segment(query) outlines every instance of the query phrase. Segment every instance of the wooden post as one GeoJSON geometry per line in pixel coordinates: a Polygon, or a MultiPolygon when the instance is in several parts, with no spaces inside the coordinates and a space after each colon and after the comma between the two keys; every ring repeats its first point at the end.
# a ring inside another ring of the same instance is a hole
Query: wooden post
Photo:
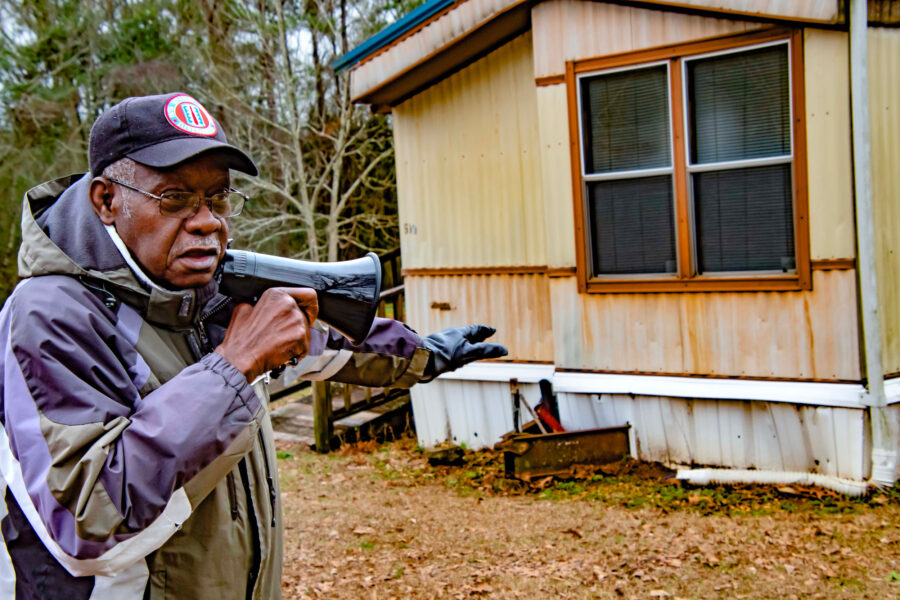
{"type": "Polygon", "coordinates": [[[314,381],[313,386],[314,412],[314,426],[315,450],[320,453],[328,453],[330,450],[330,444],[333,433],[332,411],[331,388],[331,384],[326,381],[314,381]]]}
{"type": "Polygon", "coordinates": [[[345,410],[349,412],[351,410],[352,400],[352,386],[346,383],[342,385],[343,389],[343,398],[344,406],[345,410]]]}

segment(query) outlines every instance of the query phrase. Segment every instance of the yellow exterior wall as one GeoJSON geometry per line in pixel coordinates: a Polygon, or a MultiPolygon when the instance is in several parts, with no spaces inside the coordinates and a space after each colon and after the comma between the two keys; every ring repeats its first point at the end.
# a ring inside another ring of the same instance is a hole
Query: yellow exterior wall
{"type": "MultiPolygon", "coordinates": [[[[556,365],[566,368],[608,371],[837,380],[858,380],[859,370],[855,271],[814,272],[814,291],[794,293],[664,294],[577,294],[574,278],[550,279],[556,365]]],[[[815,260],[855,257],[850,139],[849,83],[847,33],[806,30],[804,42],[811,258],[815,260]]],[[[759,25],[728,20],[639,9],[608,4],[564,1],[540,3],[533,11],[535,74],[541,76],[563,73],[566,60],[588,58],[745,30],[759,25]]],[[[575,267],[572,191],[565,84],[538,87],[548,263],[551,267],[575,267]]]]}
{"type": "Polygon", "coordinates": [[[876,235],[876,264],[882,331],[884,369],[886,373],[900,373],[900,29],[870,28],[868,36],[872,182],[873,206],[876,235]]]}
{"type": "Polygon", "coordinates": [[[636,8],[600,2],[585,2],[578,0],[556,0],[539,4],[532,10],[532,23],[534,35],[535,76],[539,77],[564,74],[566,61],[596,57],[761,28],[759,23],[636,8]]]}
{"type": "Polygon", "coordinates": [[[537,86],[537,95],[540,138],[540,152],[543,175],[543,208],[545,220],[547,263],[551,268],[575,267],[575,243],[573,197],[568,122],[565,85],[537,86]]]}
{"type": "Polygon", "coordinates": [[[492,325],[497,331],[491,340],[506,345],[510,353],[506,360],[552,362],[554,358],[553,341],[553,325],[551,317],[548,278],[542,275],[511,275],[432,276],[409,276],[405,278],[408,321],[418,332],[430,332],[471,323],[482,323],[492,325]]]}
{"type": "MultiPolygon", "coordinates": [[[[517,266],[573,267],[575,263],[571,173],[565,85],[535,86],[535,76],[559,74],[571,48],[588,53],[580,58],[755,28],[758,24],[601,4],[563,1],[541,3],[532,11],[534,32],[522,36],[394,109],[402,243],[406,269],[517,266]],[[609,36],[596,34],[590,44],[603,44],[602,52],[581,44],[590,27],[601,24],[609,36]],[[605,11],[606,20],[588,19],[580,11],[605,11]]],[[[410,323],[423,332],[466,322],[482,321],[498,326],[498,338],[509,345],[514,360],[555,362],[561,368],[624,372],[825,380],[858,380],[860,376],[855,271],[815,271],[812,292],[641,294],[578,294],[574,277],[504,274],[482,275],[412,275],[407,278],[410,323]],[[450,304],[449,311],[431,307],[434,302],[450,304]]],[[[805,38],[811,252],[813,260],[854,257],[846,33],[807,31],[805,38]]],[[[900,334],[900,311],[894,317],[900,334]]]]}
{"type": "Polygon", "coordinates": [[[757,15],[761,14],[780,17],[816,20],[824,22],[834,22],[840,19],[841,15],[838,0],[649,0],[649,3],[658,4],[662,10],[668,5],[679,7],[689,6],[714,10],[723,10],[751,15],[757,15]]]}
{"type": "Polygon", "coordinates": [[[562,368],[622,372],[772,378],[832,380],[859,380],[859,368],[855,270],[813,272],[815,293],[791,292],[645,294],[577,294],[574,278],[549,279],[557,366],[562,368]]]}
{"type": "Polygon", "coordinates": [[[854,215],[851,144],[849,62],[848,33],[807,29],[804,34],[808,177],[810,232],[810,255],[813,260],[847,258],[855,257],[854,215]]]}
{"type": "MultiPolygon", "coordinates": [[[[689,15],[600,3],[569,0],[539,3],[532,11],[534,50],[534,77],[564,74],[566,61],[593,57],[758,28],[759,24],[732,20],[689,15]]],[[[565,84],[537,87],[537,97],[542,171],[548,267],[575,267],[575,240],[566,92],[565,84]]]]}
{"type": "Polygon", "coordinates": [[[544,214],[539,146],[537,96],[533,82],[532,36],[528,32],[436,85],[396,107],[393,112],[403,256],[405,268],[545,265],[544,214]]]}

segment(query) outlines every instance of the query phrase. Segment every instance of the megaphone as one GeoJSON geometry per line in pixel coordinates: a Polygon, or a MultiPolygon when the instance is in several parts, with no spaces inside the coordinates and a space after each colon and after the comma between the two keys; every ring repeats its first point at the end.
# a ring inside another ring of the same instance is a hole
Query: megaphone
{"type": "Polygon", "coordinates": [[[317,318],[337,330],[354,344],[360,344],[366,337],[371,329],[380,299],[381,285],[381,264],[377,255],[371,252],[364,257],[354,260],[326,263],[297,260],[247,251],[228,249],[219,268],[219,291],[241,302],[255,303],[266,289],[273,287],[304,287],[314,289],[317,293],[319,310],[317,318]]]}

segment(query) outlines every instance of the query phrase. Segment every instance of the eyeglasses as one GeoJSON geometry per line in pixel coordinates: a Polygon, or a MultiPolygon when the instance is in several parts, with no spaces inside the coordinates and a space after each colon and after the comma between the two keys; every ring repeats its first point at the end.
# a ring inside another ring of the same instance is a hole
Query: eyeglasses
{"type": "Polygon", "coordinates": [[[245,194],[232,188],[228,191],[206,196],[192,192],[176,191],[165,193],[159,196],[112,178],[106,177],[109,181],[145,195],[158,201],[160,214],[167,217],[184,219],[189,218],[197,213],[202,202],[206,203],[210,210],[216,217],[227,218],[239,215],[247,198],[245,194]]]}

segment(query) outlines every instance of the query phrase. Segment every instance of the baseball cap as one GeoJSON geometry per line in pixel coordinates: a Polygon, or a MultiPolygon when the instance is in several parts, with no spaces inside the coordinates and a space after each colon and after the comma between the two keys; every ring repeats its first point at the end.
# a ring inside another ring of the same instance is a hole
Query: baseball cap
{"type": "Polygon", "coordinates": [[[188,94],[178,92],[167,94],[127,98],[102,114],[92,126],[89,142],[89,157],[91,173],[96,176],[101,174],[106,167],[122,158],[127,157],[147,166],[160,168],[171,167],[209,150],[222,150],[229,167],[254,176],[258,174],[257,166],[243,151],[229,144],[221,127],[205,107],[188,94]]]}

